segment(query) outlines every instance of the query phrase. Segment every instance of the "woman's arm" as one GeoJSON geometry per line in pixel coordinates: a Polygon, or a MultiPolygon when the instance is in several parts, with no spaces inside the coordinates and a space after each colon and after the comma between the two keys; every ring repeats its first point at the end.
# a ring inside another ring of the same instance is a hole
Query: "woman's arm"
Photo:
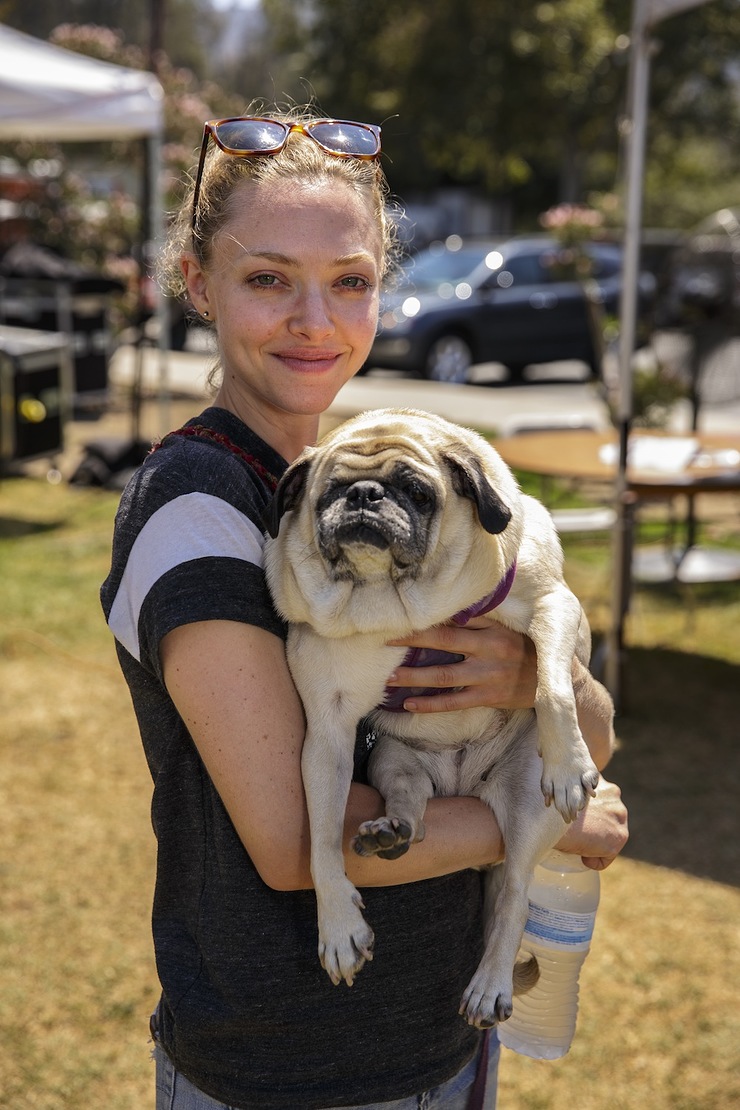
{"type": "MultiPolygon", "coordinates": [[[[208,621],[181,626],[164,637],[160,649],[166,685],[244,845],[265,883],[280,891],[311,887],[309,862],[309,827],[301,776],[300,759],[304,735],[304,715],[286,663],[284,645],[276,636],[252,626],[230,621],[208,621]]],[[[488,807],[474,798],[435,798],[430,801],[425,818],[426,838],[400,859],[393,861],[356,856],[349,843],[361,822],[384,814],[382,797],[372,788],[352,783],[345,820],[345,865],[350,879],[358,886],[395,885],[489,864],[502,858],[503,843],[496,819],[488,807]]],[[[354,746],[354,736],[347,738],[348,745],[354,746]]]]}
{"type": "MultiPolygon", "coordinates": [[[[409,638],[391,642],[409,646],[433,648],[464,655],[464,660],[449,665],[420,668],[399,667],[388,683],[392,686],[450,688],[438,696],[410,698],[403,703],[406,709],[416,712],[443,712],[478,706],[506,709],[533,708],[537,681],[537,663],[535,647],[529,638],[489,618],[472,619],[466,627],[436,626],[409,638]]],[[[576,658],[572,670],[579,725],[596,765],[601,769],[606,766],[614,749],[613,704],[608,692],[576,658]]]]}

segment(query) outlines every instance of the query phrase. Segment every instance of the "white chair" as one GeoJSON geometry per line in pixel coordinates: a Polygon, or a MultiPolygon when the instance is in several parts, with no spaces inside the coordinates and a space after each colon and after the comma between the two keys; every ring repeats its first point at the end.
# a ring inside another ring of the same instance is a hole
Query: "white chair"
{"type": "Polygon", "coordinates": [[[563,534],[569,534],[587,532],[610,531],[616,523],[617,516],[616,511],[612,506],[605,505],[585,508],[567,509],[555,509],[550,511],[558,533],[563,534]]]}

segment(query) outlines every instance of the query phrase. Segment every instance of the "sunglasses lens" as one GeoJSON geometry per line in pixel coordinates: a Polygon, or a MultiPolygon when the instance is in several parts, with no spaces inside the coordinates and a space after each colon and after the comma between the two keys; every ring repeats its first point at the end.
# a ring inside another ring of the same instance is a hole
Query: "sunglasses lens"
{"type": "Polygon", "coordinates": [[[380,150],[379,138],[374,131],[358,124],[343,122],[321,122],[309,125],[307,129],[311,135],[324,149],[337,154],[349,156],[371,158],[378,154],[380,150]]]}
{"type": "Polygon", "coordinates": [[[277,121],[250,119],[234,119],[220,123],[216,129],[217,137],[220,144],[229,151],[236,152],[244,151],[249,152],[271,151],[280,147],[285,138],[286,128],[277,121]]]}

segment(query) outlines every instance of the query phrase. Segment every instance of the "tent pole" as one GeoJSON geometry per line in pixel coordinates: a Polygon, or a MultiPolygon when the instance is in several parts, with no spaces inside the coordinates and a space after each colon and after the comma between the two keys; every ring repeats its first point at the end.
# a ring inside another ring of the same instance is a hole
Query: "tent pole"
{"type": "Polygon", "coordinates": [[[615,494],[617,516],[613,544],[613,585],[611,623],[605,646],[604,681],[619,712],[622,700],[622,673],[625,619],[628,610],[632,578],[631,572],[634,525],[634,503],[628,491],[627,474],[627,452],[633,408],[632,361],[635,346],[646,133],[648,109],[650,58],[653,44],[650,35],[652,28],[663,19],[708,2],[708,0],[633,0],[628,81],[628,99],[626,129],[626,201],[622,286],[620,302],[619,388],[617,421],[619,434],[619,455],[615,494]]]}
{"type": "MultiPolygon", "coordinates": [[[[158,390],[159,432],[161,436],[171,430],[171,398],[170,394],[168,353],[170,348],[170,339],[169,316],[166,302],[158,282],[154,282],[155,312],[158,324],[158,390]]],[[[149,212],[149,241],[152,263],[160,255],[164,245],[164,214],[162,210],[160,189],[162,161],[162,141],[160,135],[152,135],[149,139],[150,207],[149,212]]]]}
{"type": "Polygon", "coordinates": [[[613,582],[611,624],[607,642],[604,677],[618,711],[621,703],[622,663],[625,618],[629,600],[631,555],[633,536],[633,508],[629,501],[627,478],[627,453],[633,404],[632,387],[632,363],[636,334],[642,200],[651,44],[640,0],[634,0],[630,45],[626,131],[626,201],[622,284],[620,300],[619,386],[617,419],[619,436],[619,453],[615,493],[617,519],[613,536],[613,582]]]}

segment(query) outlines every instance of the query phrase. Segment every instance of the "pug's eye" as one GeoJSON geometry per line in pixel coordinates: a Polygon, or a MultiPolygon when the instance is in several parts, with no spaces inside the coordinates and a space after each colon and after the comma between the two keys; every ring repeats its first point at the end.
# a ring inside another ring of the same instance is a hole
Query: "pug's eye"
{"type": "Polygon", "coordinates": [[[424,486],[417,482],[407,482],[404,488],[406,493],[412,502],[419,507],[423,507],[429,504],[430,498],[429,494],[424,486]]]}

